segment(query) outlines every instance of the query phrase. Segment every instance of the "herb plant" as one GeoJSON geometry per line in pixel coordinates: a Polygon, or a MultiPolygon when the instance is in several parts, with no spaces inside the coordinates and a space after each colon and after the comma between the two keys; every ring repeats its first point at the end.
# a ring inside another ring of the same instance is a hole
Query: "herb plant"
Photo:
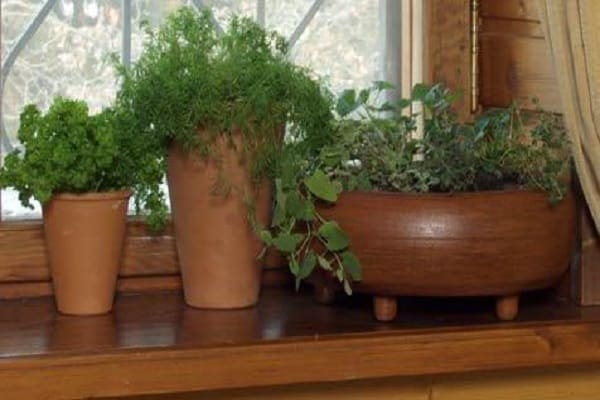
{"type": "Polygon", "coordinates": [[[351,282],[361,280],[360,261],[350,252],[350,239],[336,222],[325,220],[318,212],[320,202],[333,204],[343,191],[432,192],[452,192],[500,190],[510,187],[523,187],[546,191],[551,202],[560,201],[566,192],[570,161],[569,144],[560,116],[541,111],[531,119],[514,105],[506,109],[491,110],[477,117],[473,123],[460,123],[451,108],[455,95],[441,85],[416,85],[412,98],[385,102],[379,101],[381,93],[394,87],[384,82],[376,82],[372,88],[359,91],[347,90],[339,98],[336,105],[338,117],[331,140],[318,148],[290,143],[283,154],[288,167],[276,183],[277,190],[274,219],[271,230],[260,233],[264,242],[287,254],[291,271],[296,277],[297,285],[318,267],[330,272],[342,283],[347,293],[351,293],[351,282]],[[422,102],[424,113],[424,136],[419,139],[414,137],[418,116],[406,111],[413,102],[422,102]]]}
{"type": "MultiPolygon", "coordinates": [[[[147,159],[138,145],[135,137],[129,137],[117,128],[114,109],[106,109],[97,115],[90,115],[86,102],[59,97],[56,97],[45,115],[34,105],[26,105],[20,117],[20,127],[17,135],[24,148],[24,152],[18,149],[7,155],[0,171],[0,187],[14,187],[19,193],[19,199],[24,206],[31,207],[32,198],[43,204],[49,201],[53,195],[63,193],[75,193],[104,192],[116,190],[135,188],[145,184],[157,184],[157,178],[139,173],[144,170],[147,159]]],[[[140,197],[139,202],[156,215],[166,211],[161,208],[161,202],[147,197],[140,197]]]]}
{"type": "MultiPolygon", "coordinates": [[[[130,68],[117,66],[123,84],[117,96],[117,105],[122,111],[122,126],[143,137],[147,149],[160,163],[163,173],[166,167],[165,158],[169,147],[176,143],[185,150],[195,152],[203,158],[217,160],[220,156],[214,141],[222,135],[231,138],[235,133],[242,136],[239,154],[248,164],[253,181],[257,186],[266,178],[273,179],[279,169],[281,150],[281,133],[286,124],[293,134],[313,146],[319,146],[326,140],[332,127],[331,97],[311,75],[310,71],[289,62],[286,41],[274,32],[268,32],[250,19],[234,17],[226,31],[220,34],[214,29],[213,18],[210,9],[200,12],[184,7],[168,17],[166,22],[157,32],[146,26],[147,35],[143,52],[137,63],[130,68]]],[[[216,188],[227,187],[227,176],[222,176],[216,188]]],[[[234,147],[234,140],[229,140],[230,145],[234,147]]]]}

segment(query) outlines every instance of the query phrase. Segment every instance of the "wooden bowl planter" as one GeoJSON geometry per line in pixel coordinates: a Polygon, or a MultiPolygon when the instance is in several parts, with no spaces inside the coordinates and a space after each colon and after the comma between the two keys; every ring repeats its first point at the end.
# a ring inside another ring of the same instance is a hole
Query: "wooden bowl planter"
{"type": "MultiPolygon", "coordinates": [[[[253,306],[258,302],[262,260],[256,259],[263,247],[248,221],[248,207],[245,195],[252,191],[248,168],[240,162],[238,152],[229,146],[225,137],[220,137],[214,145],[221,156],[218,163],[211,159],[203,160],[198,154],[183,151],[179,145],[172,146],[169,153],[167,173],[179,262],[182,275],[185,300],[188,305],[199,308],[220,309],[233,309],[253,306]],[[225,177],[232,190],[226,195],[214,193],[214,187],[219,177],[225,177]]],[[[258,193],[256,211],[258,220],[267,225],[271,209],[271,184],[265,184],[258,193]]],[[[236,145],[241,146],[241,136],[235,136],[236,145]]]]}
{"type": "MultiPolygon", "coordinates": [[[[362,262],[363,280],[354,284],[354,291],[373,295],[375,316],[380,322],[396,318],[396,297],[401,296],[493,296],[497,298],[497,316],[502,320],[512,320],[517,316],[519,295],[523,292],[553,286],[567,270],[575,241],[575,206],[573,197],[569,196],[554,207],[550,205],[546,194],[537,191],[504,191],[451,194],[411,194],[352,192],[342,194],[334,206],[321,208],[322,215],[338,222],[351,238],[351,249],[362,262]]],[[[332,299],[332,288],[323,281],[316,283],[316,296],[325,302],[332,299]]]]}
{"type": "Polygon", "coordinates": [[[61,313],[76,315],[91,315],[111,312],[122,253],[126,229],[127,204],[132,191],[124,190],[104,193],[74,194],[62,194],[54,196],[43,208],[44,231],[57,307],[61,313]]]}

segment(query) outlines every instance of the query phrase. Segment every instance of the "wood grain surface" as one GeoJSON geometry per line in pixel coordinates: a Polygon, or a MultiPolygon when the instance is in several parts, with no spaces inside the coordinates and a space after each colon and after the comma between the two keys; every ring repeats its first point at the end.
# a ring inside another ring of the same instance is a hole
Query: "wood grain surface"
{"type": "MultiPolygon", "coordinates": [[[[40,221],[28,222],[4,222],[0,224],[0,299],[50,295],[52,291],[42,225],[40,221]]],[[[156,290],[168,290],[181,288],[174,235],[171,224],[159,234],[152,233],[143,222],[132,220],[128,225],[118,290],[126,292],[156,290]]],[[[263,285],[286,284],[289,280],[289,275],[284,267],[286,261],[279,254],[269,253],[264,262],[263,285]]]]}
{"type": "Polygon", "coordinates": [[[315,382],[335,382],[383,377],[408,376],[493,370],[522,367],[576,365],[600,362],[600,308],[582,309],[532,298],[524,305],[518,323],[497,323],[487,307],[473,302],[449,301],[414,304],[403,311],[403,322],[381,324],[374,321],[370,313],[370,303],[359,296],[333,308],[315,305],[309,297],[271,288],[264,292],[259,307],[235,311],[202,311],[183,306],[180,294],[152,294],[120,297],[112,314],[86,318],[66,317],[55,314],[52,300],[43,298],[0,302],[0,389],[3,399],[11,400],[101,397],[185,392],[315,382]]]}
{"type": "Polygon", "coordinates": [[[427,59],[425,63],[428,67],[425,77],[430,82],[441,82],[454,91],[462,95],[453,107],[462,119],[471,119],[471,98],[470,98],[472,77],[471,46],[471,17],[470,0],[429,0],[426,7],[427,11],[428,25],[426,42],[428,47],[426,51],[427,59]]]}
{"type": "MultiPolygon", "coordinates": [[[[41,222],[3,222],[0,226],[0,281],[5,282],[40,281],[49,280],[49,274],[42,226],[41,222]]],[[[162,234],[152,234],[143,222],[131,221],[128,226],[122,265],[120,275],[125,277],[132,276],[144,276],[173,274],[178,272],[174,237],[170,224],[162,234]]]]}
{"type": "Polygon", "coordinates": [[[268,399],[289,400],[319,400],[331,398],[343,400],[506,400],[597,400],[600,395],[600,369],[597,365],[580,368],[553,368],[486,373],[455,374],[442,376],[415,378],[390,378],[353,382],[282,386],[252,389],[218,391],[160,396],[148,396],[128,398],[130,400],[260,400],[268,399]]]}
{"type": "Polygon", "coordinates": [[[537,21],[539,20],[537,7],[534,0],[480,0],[480,12],[482,17],[487,18],[500,18],[520,20],[531,21],[537,21]]]}
{"type": "Polygon", "coordinates": [[[536,109],[532,99],[537,98],[544,109],[560,112],[561,106],[551,54],[545,39],[539,20],[537,7],[534,0],[480,0],[480,51],[479,55],[480,71],[480,100],[482,108],[495,107],[503,107],[515,100],[525,108],[536,109]]]}

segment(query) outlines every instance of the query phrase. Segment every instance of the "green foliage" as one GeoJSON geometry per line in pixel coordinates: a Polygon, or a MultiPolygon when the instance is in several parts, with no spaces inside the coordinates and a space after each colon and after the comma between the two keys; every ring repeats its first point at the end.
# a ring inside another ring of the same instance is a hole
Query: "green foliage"
{"type": "Polygon", "coordinates": [[[221,36],[214,30],[213,17],[209,9],[199,13],[190,8],[182,8],[168,17],[164,25],[156,32],[146,26],[147,36],[141,58],[132,68],[118,67],[122,82],[116,104],[122,111],[122,126],[144,138],[146,150],[156,158],[164,173],[166,150],[175,142],[187,150],[196,152],[204,158],[218,160],[220,155],[214,145],[216,138],[222,135],[230,137],[238,132],[242,136],[240,157],[248,161],[254,183],[258,184],[266,178],[274,178],[280,169],[281,135],[286,123],[296,138],[302,138],[304,145],[319,146],[325,142],[332,128],[332,99],[311,76],[310,72],[288,61],[286,41],[273,32],[268,32],[250,19],[234,17],[226,31],[221,36]]]}
{"type": "Polygon", "coordinates": [[[441,85],[416,85],[411,98],[381,102],[381,94],[394,87],[384,82],[376,82],[371,89],[346,91],[339,96],[335,109],[339,117],[330,141],[320,147],[304,146],[299,142],[290,143],[284,148],[281,172],[277,185],[274,220],[269,235],[275,237],[299,234],[293,245],[279,249],[288,254],[291,269],[298,282],[305,277],[306,270],[314,268],[311,252],[317,249],[316,264],[336,277],[350,294],[350,283],[361,279],[360,261],[350,251],[350,239],[336,222],[326,220],[318,212],[316,204],[334,204],[342,191],[439,192],[462,192],[524,187],[546,191],[552,202],[560,201],[566,193],[570,161],[569,142],[560,116],[541,111],[528,118],[514,105],[506,109],[491,110],[477,117],[473,123],[460,123],[450,107],[457,96],[441,85]],[[424,134],[422,139],[413,138],[417,125],[417,115],[411,115],[407,108],[414,102],[421,102],[424,112],[424,134]],[[299,267],[308,256],[310,268],[303,270],[299,267]]]}
{"type": "Polygon", "coordinates": [[[290,270],[296,276],[296,287],[299,287],[301,280],[309,276],[317,266],[333,274],[343,285],[348,294],[352,294],[350,282],[361,280],[360,265],[358,259],[349,249],[351,241],[349,237],[335,221],[328,221],[318,212],[315,206],[316,202],[335,203],[342,188],[340,183],[332,181],[324,172],[318,169],[312,173],[305,172],[313,163],[310,159],[310,148],[299,143],[291,142],[284,147],[282,160],[279,170],[279,177],[276,181],[275,207],[271,227],[263,229],[258,233],[266,246],[274,246],[280,251],[287,254],[290,270]]]}
{"type": "Polygon", "coordinates": [[[353,104],[351,108],[360,112],[357,118],[341,118],[337,125],[335,141],[319,150],[311,170],[327,176],[346,190],[370,190],[401,192],[449,192],[501,190],[507,187],[525,187],[547,191],[552,201],[559,201],[565,194],[570,163],[569,142],[560,116],[541,111],[526,116],[515,104],[505,109],[494,109],[477,116],[473,123],[460,123],[450,107],[456,96],[441,85],[416,85],[411,99],[372,105],[369,100],[381,91],[376,87],[363,93],[369,94],[343,98],[343,102],[353,104]],[[414,139],[418,117],[407,112],[408,106],[414,101],[422,103],[424,111],[424,134],[422,139],[414,139]]]}
{"type": "MultiPolygon", "coordinates": [[[[117,126],[115,120],[115,110],[107,109],[96,115],[90,115],[86,102],[57,97],[45,115],[34,105],[27,105],[21,114],[18,137],[25,150],[23,154],[19,149],[7,155],[0,173],[0,187],[13,187],[19,191],[19,198],[24,206],[31,207],[32,198],[44,204],[56,193],[73,193],[103,192],[137,187],[141,182],[141,175],[138,171],[144,168],[144,158],[139,154],[134,139],[124,134],[117,126]]],[[[159,204],[144,203],[157,213],[161,211],[159,204]]]]}

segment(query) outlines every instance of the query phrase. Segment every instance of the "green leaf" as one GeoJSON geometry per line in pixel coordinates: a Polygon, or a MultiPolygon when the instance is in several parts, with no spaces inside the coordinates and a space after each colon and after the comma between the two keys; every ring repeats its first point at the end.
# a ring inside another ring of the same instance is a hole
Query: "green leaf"
{"type": "Polygon", "coordinates": [[[362,281],[362,274],[360,262],[358,258],[353,253],[349,251],[345,251],[341,256],[344,270],[349,273],[353,280],[354,281],[362,281]]]}
{"type": "Polygon", "coordinates": [[[285,213],[285,205],[284,203],[276,202],[275,207],[273,212],[273,216],[271,226],[273,227],[282,225],[284,221],[286,216],[285,213]]]}
{"type": "Polygon", "coordinates": [[[314,220],[314,206],[310,200],[306,200],[301,198],[297,193],[293,192],[288,195],[286,205],[287,213],[293,216],[296,220],[310,221],[314,220]]]}
{"type": "Polygon", "coordinates": [[[290,257],[289,261],[289,265],[290,271],[294,276],[297,276],[299,273],[300,267],[298,262],[294,257],[290,257]]]}
{"type": "Polygon", "coordinates": [[[329,147],[321,150],[320,157],[323,161],[326,166],[330,167],[334,167],[344,160],[345,160],[342,153],[341,149],[334,147],[329,147]]]}
{"type": "Polygon", "coordinates": [[[273,240],[271,232],[267,230],[261,230],[259,234],[261,240],[266,246],[270,246],[273,244],[273,240]]]}
{"type": "Polygon", "coordinates": [[[298,219],[306,221],[314,221],[315,219],[315,208],[314,204],[310,201],[306,200],[304,204],[303,214],[297,217],[298,219]]]}
{"type": "Polygon", "coordinates": [[[339,189],[329,178],[324,172],[320,170],[316,170],[312,176],[308,177],[304,180],[305,185],[312,194],[321,199],[329,202],[333,202],[337,201],[338,195],[340,193],[339,189]]]}
{"type": "Polygon", "coordinates": [[[352,289],[348,280],[344,280],[343,285],[345,293],[349,296],[351,296],[353,292],[352,293],[352,289]]]}
{"type": "Polygon", "coordinates": [[[336,106],[336,111],[340,117],[344,117],[354,111],[358,107],[356,90],[352,89],[347,89],[342,92],[338,99],[336,106]]]}
{"type": "Polygon", "coordinates": [[[299,272],[298,277],[299,279],[303,279],[309,276],[313,271],[317,263],[317,258],[314,251],[310,250],[301,263],[299,272]]]}
{"type": "Polygon", "coordinates": [[[355,178],[355,186],[357,190],[368,191],[373,190],[372,185],[369,179],[369,174],[365,171],[361,171],[355,178]]]}
{"type": "Polygon", "coordinates": [[[297,219],[299,215],[302,215],[303,208],[303,204],[298,193],[292,192],[287,196],[285,209],[287,213],[297,219]]]}
{"type": "Polygon", "coordinates": [[[416,84],[413,88],[412,92],[412,96],[413,100],[420,101],[424,101],[432,88],[429,85],[425,84],[416,84]]]}
{"type": "Polygon", "coordinates": [[[273,243],[276,248],[282,252],[291,253],[295,251],[297,246],[305,239],[305,235],[298,233],[282,233],[273,239],[273,243]]]}
{"type": "Polygon", "coordinates": [[[271,226],[279,226],[285,221],[286,215],[286,203],[287,195],[283,192],[281,179],[276,179],[275,207],[273,213],[272,223],[271,226]]]}
{"type": "Polygon", "coordinates": [[[364,89],[359,92],[358,101],[359,105],[363,105],[368,102],[370,96],[370,92],[368,89],[364,89]]]}
{"type": "Polygon", "coordinates": [[[332,181],[332,184],[335,191],[338,196],[343,190],[343,186],[342,182],[338,181],[332,181]]]}
{"type": "Polygon", "coordinates": [[[321,225],[318,231],[319,235],[326,241],[326,246],[328,250],[333,251],[339,251],[344,249],[348,247],[350,240],[346,234],[335,221],[328,221],[321,225]]]}
{"type": "Polygon", "coordinates": [[[397,107],[401,109],[403,109],[409,107],[412,103],[410,99],[406,99],[402,98],[397,100],[397,107]]]}
{"type": "Polygon", "coordinates": [[[373,83],[373,87],[377,90],[381,91],[385,90],[389,90],[396,89],[396,87],[395,85],[391,83],[386,81],[378,80],[373,83]]]}
{"type": "Polygon", "coordinates": [[[318,257],[317,255],[318,264],[321,265],[319,266],[325,270],[330,271],[332,270],[332,268],[331,263],[325,258],[319,255],[318,257]]]}

